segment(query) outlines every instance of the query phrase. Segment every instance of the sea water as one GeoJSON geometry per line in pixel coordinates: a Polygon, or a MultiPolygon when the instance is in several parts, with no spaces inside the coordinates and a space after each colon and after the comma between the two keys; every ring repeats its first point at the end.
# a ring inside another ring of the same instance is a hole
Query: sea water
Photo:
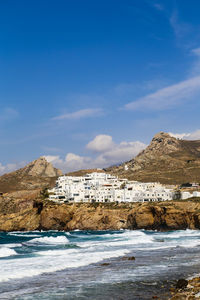
{"type": "Polygon", "coordinates": [[[160,295],[162,299],[167,299],[169,295],[169,287],[173,285],[178,278],[185,278],[200,272],[200,231],[190,230],[181,231],[161,232],[138,230],[133,231],[123,230],[121,231],[83,231],[61,232],[54,231],[42,232],[14,232],[6,233],[0,232],[0,299],[15,299],[19,300],[40,299],[54,300],[60,299],[150,299],[156,295],[160,295]],[[127,260],[134,255],[135,260],[127,260]]]}

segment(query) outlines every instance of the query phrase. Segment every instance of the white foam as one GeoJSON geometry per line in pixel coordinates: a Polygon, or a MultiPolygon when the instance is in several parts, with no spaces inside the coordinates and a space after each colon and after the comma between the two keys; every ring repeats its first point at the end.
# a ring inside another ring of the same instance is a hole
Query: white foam
{"type": "MultiPolygon", "coordinates": [[[[5,258],[1,260],[1,264],[0,281],[7,281],[13,279],[17,279],[39,275],[45,273],[54,272],[70,268],[76,268],[85,266],[93,263],[97,263],[103,260],[121,256],[134,251],[143,250],[151,251],[176,247],[194,247],[200,245],[200,231],[189,230],[183,231],[160,233],[157,232],[147,233],[141,230],[132,231],[128,230],[122,230],[124,231],[110,233],[106,232],[103,234],[85,234],[80,232],[80,234],[74,236],[80,237],[82,241],[77,244],[82,248],[72,248],[56,247],[57,249],[50,247],[52,245],[61,245],[69,243],[70,235],[73,237],[73,232],[64,234],[59,236],[43,236],[37,235],[37,237],[23,243],[29,246],[42,245],[48,245],[44,248],[47,251],[34,252],[34,256],[29,257],[21,255],[20,259],[5,258]],[[162,243],[158,240],[163,240],[162,243]]],[[[12,255],[17,254],[12,247],[4,245],[7,247],[7,251],[14,251],[12,255]]]]}
{"type": "Polygon", "coordinates": [[[65,244],[69,242],[69,241],[66,236],[59,236],[55,237],[41,237],[33,239],[29,240],[31,241],[26,242],[26,244],[34,244],[32,243],[41,244],[65,244]]]}
{"type": "Polygon", "coordinates": [[[200,232],[199,230],[195,230],[188,229],[184,230],[181,230],[170,232],[166,234],[163,235],[161,234],[158,235],[163,236],[166,238],[174,238],[195,237],[200,237],[200,232]]]}
{"type": "Polygon", "coordinates": [[[132,232],[127,230],[123,233],[117,234],[119,233],[113,234],[106,234],[103,236],[110,237],[110,239],[103,240],[101,241],[93,241],[81,242],[77,243],[77,245],[84,248],[91,247],[96,247],[104,245],[104,247],[122,246],[131,245],[136,245],[152,243],[154,242],[154,240],[152,236],[148,235],[141,231],[132,231],[132,232]]]}
{"type": "Polygon", "coordinates": [[[179,245],[180,247],[185,248],[193,248],[199,246],[200,246],[200,240],[192,240],[188,241],[189,240],[185,241],[184,241],[180,244],[179,245]]]}
{"type": "Polygon", "coordinates": [[[8,244],[4,244],[5,247],[10,248],[15,248],[20,247],[23,245],[20,243],[12,243],[8,244]]]}
{"type": "Polygon", "coordinates": [[[10,235],[20,237],[31,237],[29,238],[34,237],[38,237],[41,235],[35,234],[31,234],[17,233],[10,233],[10,235]]]}
{"type": "MultiPolygon", "coordinates": [[[[52,259],[52,251],[46,251],[46,255],[29,258],[25,258],[20,260],[14,260],[10,261],[8,260],[4,261],[4,264],[1,264],[0,282],[7,281],[13,279],[20,279],[26,277],[30,277],[46,273],[54,272],[63,270],[67,268],[73,268],[82,267],[90,264],[97,263],[103,260],[122,256],[130,252],[126,249],[122,249],[115,251],[103,251],[89,252],[83,252],[79,250],[74,250],[71,249],[67,250],[55,250],[55,254],[56,258],[52,259]]],[[[41,252],[38,253],[41,255],[41,252]]]]}
{"type": "Polygon", "coordinates": [[[70,232],[65,232],[66,235],[69,236],[71,235],[70,232]]]}
{"type": "Polygon", "coordinates": [[[30,233],[34,233],[32,234],[36,233],[40,233],[43,231],[36,230],[34,231],[13,231],[8,233],[8,235],[12,235],[17,233],[18,234],[30,233]]]}
{"type": "Polygon", "coordinates": [[[1,257],[6,257],[10,256],[15,255],[17,254],[14,249],[9,248],[5,247],[1,247],[3,248],[0,248],[0,257],[3,258],[1,257]]]}

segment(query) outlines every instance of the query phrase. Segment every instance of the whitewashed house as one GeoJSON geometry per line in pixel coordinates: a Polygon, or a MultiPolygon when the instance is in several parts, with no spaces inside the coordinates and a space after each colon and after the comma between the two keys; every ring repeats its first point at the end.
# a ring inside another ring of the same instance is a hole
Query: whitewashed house
{"type": "Polygon", "coordinates": [[[118,179],[118,177],[109,174],[103,173],[94,172],[94,173],[87,174],[84,176],[60,176],[56,182],[56,185],[53,189],[49,190],[49,200],[57,202],[76,202],[74,203],[83,202],[134,202],[157,201],[164,201],[173,199],[173,190],[165,188],[164,186],[159,183],[145,183],[134,181],[129,181],[126,179],[118,179]]]}

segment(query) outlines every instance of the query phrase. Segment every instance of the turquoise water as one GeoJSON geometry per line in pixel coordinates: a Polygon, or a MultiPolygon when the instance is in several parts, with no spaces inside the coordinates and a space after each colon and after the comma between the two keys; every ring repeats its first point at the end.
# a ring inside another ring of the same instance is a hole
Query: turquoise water
{"type": "Polygon", "coordinates": [[[150,299],[154,295],[162,294],[162,299],[167,299],[167,291],[177,278],[191,276],[200,271],[200,231],[189,230],[162,233],[158,232],[138,230],[134,231],[123,230],[125,231],[84,231],[62,232],[51,231],[47,232],[22,232],[0,233],[0,299],[79,299],[150,299]],[[127,259],[132,256],[136,257],[135,261],[127,259]]]}

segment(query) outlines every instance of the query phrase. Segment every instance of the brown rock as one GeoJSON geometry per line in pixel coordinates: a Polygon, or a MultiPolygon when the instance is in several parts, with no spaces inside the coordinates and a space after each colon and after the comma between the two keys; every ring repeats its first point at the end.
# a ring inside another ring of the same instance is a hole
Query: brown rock
{"type": "Polygon", "coordinates": [[[100,204],[63,204],[52,204],[51,202],[31,199],[12,199],[8,197],[0,199],[0,230],[6,231],[17,230],[32,230],[39,229],[48,230],[52,229],[57,230],[73,230],[77,229],[84,230],[105,230],[134,229],[173,230],[171,229],[199,228],[195,222],[196,211],[200,210],[200,203],[192,202],[174,202],[157,203],[153,205],[149,203],[140,204],[136,203],[124,205],[100,204]],[[124,219],[124,222],[119,221],[124,219]]]}
{"type": "Polygon", "coordinates": [[[176,289],[182,289],[186,288],[188,284],[188,280],[183,279],[179,279],[176,284],[176,289]]]}
{"type": "Polygon", "coordinates": [[[41,211],[40,220],[40,228],[44,230],[51,230],[49,229],[56,230],[63,230],[63,229],[67,230],[67,224],[72,218],[73,214],[70,209],[67,205],[58,205],[56,206],[47,206],[41,211]]]}
{"type": "Polygon", "coordinates": [[[37,213],[37,209],[33,209],[31,210],[26,210],[16,213],[4,215],[0,215],[0,230],[3,231],[30,231],[37,230],[39,227],[40,216],[37,213]]]}

